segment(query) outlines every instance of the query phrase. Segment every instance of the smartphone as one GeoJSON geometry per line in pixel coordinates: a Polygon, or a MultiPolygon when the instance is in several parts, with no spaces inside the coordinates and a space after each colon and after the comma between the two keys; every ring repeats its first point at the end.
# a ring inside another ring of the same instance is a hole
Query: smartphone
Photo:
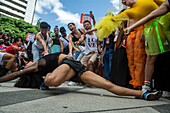
{"type": "Polygon", "coordinates": [[[90,14],[92,14],[92,11],[90,11],[90,14]]]}

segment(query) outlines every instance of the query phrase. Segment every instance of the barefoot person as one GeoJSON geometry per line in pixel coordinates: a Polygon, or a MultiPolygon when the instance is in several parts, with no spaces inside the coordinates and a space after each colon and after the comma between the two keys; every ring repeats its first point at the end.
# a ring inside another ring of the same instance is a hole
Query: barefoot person
{"type": "Polygon", "coordinates": [[[0,77],[0,83],[7,81],[12,80],[25,74],[32,72],[40,72],[47,73],[47,74],[44,81],[47,86],[56,86],[56,87],[60,85],[73,77],[77,77],[81,79],[84,82],[88,84],[96,87],[105,89],[117,95],[126,96],[133,96],[142,97],[147,100],[155,100],[159,99],[162,93],[157,91],[158,92],[151,93],[147,92],[139,91],[134,90],[125,88],[115,85],[96,74],[90,71],[85,70],[81,63],[78,61],[67,55],[62,54],[58,53],[54,53],[43,57],[31,66],[27,68],[13,73],[5,75],[7,76],[0,77]]]}

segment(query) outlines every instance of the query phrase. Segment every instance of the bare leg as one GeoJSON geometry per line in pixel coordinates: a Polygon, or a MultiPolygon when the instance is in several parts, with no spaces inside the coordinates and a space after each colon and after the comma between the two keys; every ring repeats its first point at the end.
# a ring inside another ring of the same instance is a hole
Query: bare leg
{"type": "Polygon", "coordinates": [[[147,59],[145,69],[145,81],[151,81],[152,76],[154,71],[154,64],[157,57],[157,55],[153,56],[147,55],[147,59]]]}
{"type": "Polygon", "coordinates": [[[88,69],[88,70],[93,72],[93,62],[89,60],[87,65],[88,69]]]}
{"type": "Polygon", "coordinates": [[[96,87],[101,88],[108,90],[108,91],[113,93],[117,95],[128,96],[136,96],[141,97],[143,92],[144,91],[139,91],[126,88],[118,86],[108,81],[96,74],[92,72],[88,71],[87,71],[83,73],[80,77],[82,81],[88,84],[96,87]]]}
{"type": "MultiPolygon", "coordinates": [[[[115,85],[108,81],[98,75],[93,73],[94,72],[86,71],[79,77],[83,80],[82,81],[88,84],[96,87],[105,89],[115,94],[125,96],[136,96],[141,97],[143,95],[143,91],[139,91],[126,88],[125,88],[115,85]]],[[[45,79],[45,84],[48,86],[56,86],[56,87],[60,85],[67,80],[68,80],[74,76],[75,75],[75,71],[72,69],[66,64],[62,64],[62,65],[55,69],[52,73],[48,73],[45,79]]],[[[144,98],[148,100],[155,100],[160,98],[161,94],[160,92],[157,92],[153,94],[147,94],[144,98]]]]}
{"type": "Polygon", "coordinates": [[[2,77],[0,77],[0,83],[12,80],[23,75],[24,74],[26,74],[32,72],[37,72],[38,70],[38,62],[36,62],[36,63],[29,67],[19,71],[8,74],[2,77]]]}
{"type": "Polygon", "coordinates": [[[48,73],[45,78],[45,80],[44,80],[46,85],[49,86],[56,86],[56,87],[60,85],[74,76],[75,74],[74,70],[70,68],[67,64],[63,64],[61,65],[52,72],[53,73],[48,73]]]}
{"type": "Polygon", "coordinates": [[[7,60],[9,60],[6,65],[5,68],[9,70],[11,69],[13,65],[15,60],[17,57],[16,55],[8,54],[10,53],[5,53],[2,59],[2,61],[7,60]]]}

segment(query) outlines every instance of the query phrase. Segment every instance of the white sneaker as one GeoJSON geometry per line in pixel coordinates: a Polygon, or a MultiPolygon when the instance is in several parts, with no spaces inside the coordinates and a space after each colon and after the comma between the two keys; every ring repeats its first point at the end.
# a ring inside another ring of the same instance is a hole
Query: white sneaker
{"type": "Polygon", "coordinates": [[[170,96],[170,92],[166,91],[163,91],[162,97],[167,98],[169,98],[170,96]]]}
{"type": "Polygon", "coordinates": [[[77,86],[78,84],[76,82],[70,81],[66,84],[68,84],[68,86],[77,86]]]}
{"type": "Polygon", "coordinates": [[[142,91],[145,91],[143,92],[147,91],[151,91],[151,88],[149,86],[143,85],[142,87],[142,91]]]}

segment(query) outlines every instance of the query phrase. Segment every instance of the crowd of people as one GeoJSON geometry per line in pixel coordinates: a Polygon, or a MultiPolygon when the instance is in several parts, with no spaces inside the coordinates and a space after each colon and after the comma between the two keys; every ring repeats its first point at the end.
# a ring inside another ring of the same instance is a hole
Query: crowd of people
{"type": "MultiPolygon", "coordinates": [[[[96,28],[92,28],[91,22],[87,20],[83,22],[83,28],[76,28],[75,23],[68,23],[68,27],[71,33],[67,34],[66,28],[55,26],[53,32],[51,32],[51,26],[45,22],[41,22],[40,27],[40,32],[36,34],[36,38],[34,42],[22,40],[25,37],[17,37],[12,41],[8,33],[1,33],[0,38],[0,83],[20,77],[19,81],[14,85],[18,87],[35,87],[45,90],[50,88],[48,86],[60,86],[63,82],[68,81],[68,85],[89,85],[105,89],[118,95],[133,96],[141,97],[148,100],[152,100],[159,99],[162,94],[160,91],[152,92],[151,88],[155,88],[159,90],[164,90],[169,91],[169,87],[164,89],[153,87],[160,83],[153,82],[151,87],[152,77],[155,73],[162,74],[163,72],[157,72],[154,68],[156,63],[156,59],[160,60],[159,55],[165,55],[160,57],[170,56],[169,49],[170,51],[170,39],[169,32],[157,22],[153,23],[151,21],[149,27],[142,25],[158,16],[161,16],[168,12],[170,7],[168,0],[163,3],[152,1],[146,4],[141,0],[122,0],[123,4],[130,7],[129,9],[124,9],[117,15],[115,16],[109,11],[97,25],[93,14],[91,12],[90,16],[93,20],[93,24],[96,28]],[[156,24],[159,24],[159,29],[160,33],[157,33],[156,27],[153,27],[152,31],[148,32],[143,29],[150,28],[156,24]],[[145,12],[140,12],[141,8],[149,9],[145,12]],[[28,76],[33,78],[31,82],[28,80],[28,76]],[[46,76],[43,81],[42,76],[46,76]],[[145,18],[148,14],[149,18],[145,18]],[[37,84],[33,86],[33,82],[37,84]],[[27,86],[25,84],[29,81],[27,86]],[[158,43],[162,40],[161,44],[158,43]],[[125,32],[121,32],[124,30],[125,28],[125,32]]],[[[164,66],[164,70],[168,71],[169,63],[164,66]]],[[[166,19],[170,19],[170,16],[168,15],[166,19]]],[[[166,62],[170,62],[168,58],[166,62]]]]}

